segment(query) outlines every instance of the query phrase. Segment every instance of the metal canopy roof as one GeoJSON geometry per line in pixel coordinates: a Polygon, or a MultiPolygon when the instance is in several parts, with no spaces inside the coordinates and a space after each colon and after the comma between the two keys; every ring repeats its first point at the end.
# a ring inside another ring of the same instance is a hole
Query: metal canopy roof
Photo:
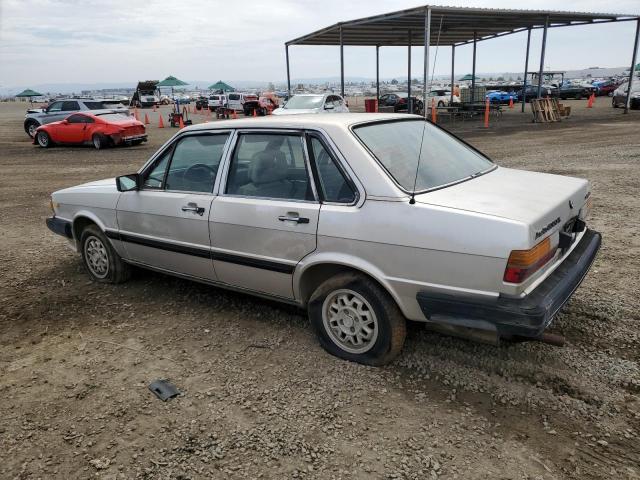
{"type": "Polygon", "coordinates": [[[409,44],[409,30],[411,30],[411,44],[417,46],[424,45],[425,16],[428,8],[431,10],[431,27],[430,44],[447,46],[460,45],[473,42],[475,32],[479,41],[519,32],[531,28],[536,29],[544,27],[547,17],[549,22],[549,27],[554,27],[626,21],[639,19],[637,15],[610,14],[555,11],[476,8],[432,6],[425,6],[338,23],[287,42],[286,45],[340,45],[340,28],[344,45],[372,46],[405,46],[409,44]]]}

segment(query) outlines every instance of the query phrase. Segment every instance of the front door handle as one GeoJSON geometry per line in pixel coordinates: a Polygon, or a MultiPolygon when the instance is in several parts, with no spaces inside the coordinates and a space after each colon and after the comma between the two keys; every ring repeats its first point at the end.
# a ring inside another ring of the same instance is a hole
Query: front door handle
{"type": "Polygon", "coordinates": [[[296,212],[288,212],[287,215],[282,215],[278,217],[279,222],[280,221],[287,221],[294,222],[300,224],[308,224],[309,222],[309,218],[304,217],[300,217],[298,213],[296,212]]]}
{"type": "Polygon", "coordinates": [[[187,206],[182,206],[181,209],[184,212],[190,211],[197,214],[201,216],[204,214],[205,208],[201,207],[198,207],[197,203],[191,202],[186,205],[187,206]]]}

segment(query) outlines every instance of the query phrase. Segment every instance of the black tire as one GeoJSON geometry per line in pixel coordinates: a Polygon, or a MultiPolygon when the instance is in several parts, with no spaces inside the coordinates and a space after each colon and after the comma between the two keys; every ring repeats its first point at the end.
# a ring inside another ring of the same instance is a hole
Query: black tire
{"type": "Polygon", "coordinates": [[[41,126],[37,121],[33,120],[27,120],[24,125],[25,131],[30,138],[34,138],[35,134],[35,130],[40,126],[41,126]]]}
{"type": "Polygon", "coordinates": [[[110,242],[101,230],[95,225],[89,225],[80,233],[80,244],[83,263],[87,272],[93,281],[104,283],[116,284],[124,282],[130,278],[132,271],[130,266],[124,262],[113,248],[110,242]],[[89,242],[99,242],[103,248],[107,258],[104,275],[99,274],[96,265],[96,261],[89,258],[91,254],[91,247],[99,244],[95,243],[88,245],[89,242]]]}
{"type": "Polygon", "coordinates": [[[49,135],[46,131],[40,131],[36,133],[36,140],[39,146],[43,148],[50,148],[53,144],[53,143],[49,135]]]}
{"type": "Polygon", "coordinates": [[[98,150],[106,148],[108,144],[108,142],[107,138],[100,134],[95,134],[92,138],[92,143],[94,147],[98,150]]]}
{"type": "Polygon", "coordinates": [[[308,313],[311,324],[322,347],[329,353],[342,359],[373,366],[380,366],[390,363],[400,352],[403,346],[406,335],[406,321],[396,303],[385,290],[373,280],[361,274],[352,272],[335,275],[320,285],[311,296],[308,307],[308,313]],[[331,305],[324,306],[335,296],[342,292],[353,292],[360,296],[370,305],[365,307],[374,313],[377,326],[377,335],[367,350],[360,353],[349,352],[339,345],[332,337],[324,322],[323,310],[331,305]]]}
{"type": "Polygon", "coordinates": [[[619,108],[619,107],[616,101],[615,102],[615,98],[616,97],[612,98],[612,107],[615,108],[619,108]]]}
{"type": "Polygon", "coordinates": [[[443,101],[439,101],[437,105],[437,107],[444,107],[445,105],[443,101]]]}

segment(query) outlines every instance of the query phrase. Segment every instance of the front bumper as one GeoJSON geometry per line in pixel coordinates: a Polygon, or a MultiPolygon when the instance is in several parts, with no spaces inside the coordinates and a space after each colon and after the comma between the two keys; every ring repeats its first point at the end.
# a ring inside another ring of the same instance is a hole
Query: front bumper
{"type": "Polygon", "coordinates": [[[433,316],[442,316],[463,319],[466,326],[473,327],[474,321],[480,326],[493,325],[501,338],[517,337],[540,338],[544,330],[551,322],[556,314],[569,299],[582,282],[592,264],[601,245],[601,234],[593,230],[587,230],[578,244],[562,263],[530,294],[522,298],[513,298],[499,297],[489,300],[480,300],[476,297],[442,294],[420,291],[416,297],[421,310],[428,319],[433,316]]]}
{"type": "Polygon", "coordinates": [[[71,222],[58,218],[54,216],[46,219],[46,224],[49,229],[53,232],[57,234],[65,237],[69,239],[73,238],[71,222]]]}

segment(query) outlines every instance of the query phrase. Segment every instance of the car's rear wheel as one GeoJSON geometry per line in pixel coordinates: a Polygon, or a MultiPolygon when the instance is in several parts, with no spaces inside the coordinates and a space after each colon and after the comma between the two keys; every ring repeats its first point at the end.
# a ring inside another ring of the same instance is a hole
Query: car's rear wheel
{"type": "Polygon", "coordinates": [[[28,134],[30,138],[34,138],[36,134],[36,130],[40,125],[37,121],[33,120],[26,122],[25,129],[26,133],[28,134]]]}
{"type": "Polygon", "coordinates": [[[401,351],[406,335],[406,321],[395,302],[384,289],[371,279],[358,273],[343,273],[335,276],[321,284],[312,295],[308,307],[310,321],[323,348],[334,356],[347,360],[369,365],[380,366],[391,362],[401,351]]]}
{"type": "Polygon", "coordinates": [[[97,134],[92,137],[92,142],[94,147],[98,150],[105,148],[108,144],[107,140],[103,135],[97,134]]]}
{"type": "Polygon", "coordinates": [[[445,105],[443,101],[439,101],[437,105],[439,107],[444,107],[445,105]]]}
{"type": "Polygon", "coordinates": [[[50,137],[48,133],[44,131],[40,131],[36,133],[36,140],[39,146],[43,148],[48,148],[52,146],[52,142],[50,137]]]}
{"type": "Polygon", "coordinates": [[[81,232],[81,250],[83,262],[87,271],[92,279],[98,282],[105,283],[121,283],[129,279],[131,275],[131,267],[125,263],[113,248],[111,244],[102,231],[95,225],[90,225],[81,232]]]}

